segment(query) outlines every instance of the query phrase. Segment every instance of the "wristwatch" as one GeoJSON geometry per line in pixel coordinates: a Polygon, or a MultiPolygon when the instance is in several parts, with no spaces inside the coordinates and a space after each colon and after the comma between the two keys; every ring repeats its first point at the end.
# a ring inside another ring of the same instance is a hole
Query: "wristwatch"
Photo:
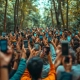
{"type": "Polygon", "coordinates": [[[0,68],[8,68],[8,66],[4,65],[5,66],[0,66],[0,68]]]}

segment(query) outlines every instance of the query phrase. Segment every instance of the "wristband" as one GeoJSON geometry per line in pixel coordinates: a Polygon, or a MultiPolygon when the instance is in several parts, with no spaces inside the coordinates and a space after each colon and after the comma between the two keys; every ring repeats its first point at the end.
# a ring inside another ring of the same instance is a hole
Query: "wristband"
{"type": "Polygon", "coordinates": [[[0,68],[8,68],[8,66],[4,65],[5,66],[0,66],[0,68]]]}

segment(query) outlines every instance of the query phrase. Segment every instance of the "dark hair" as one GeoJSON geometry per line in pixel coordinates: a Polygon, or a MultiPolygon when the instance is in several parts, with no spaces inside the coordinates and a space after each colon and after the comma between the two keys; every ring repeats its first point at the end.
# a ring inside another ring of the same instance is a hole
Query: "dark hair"
{"type": "Polygon", "coordinates": [[[43,60],[39,57],[34,57],[32,58],[28,61],[27,68],[32,78],[32,80],[36,80],[41,77],[41,74],[43,66],[43,60]]]}

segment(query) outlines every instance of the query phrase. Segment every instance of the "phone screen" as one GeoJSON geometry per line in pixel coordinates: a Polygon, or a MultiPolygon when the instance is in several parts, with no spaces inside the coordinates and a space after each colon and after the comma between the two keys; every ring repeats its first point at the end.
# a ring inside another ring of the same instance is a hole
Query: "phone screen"
{"type": "Polygon", "coordinates": [[[47,31],[45,35],[46,35],[47,38],[48,36],[48,32],[47,31]]]}
{"type": "Polygon", "coordinates": [[[28,41],[26,40],[22,41],[24,42],[24,48],[28,48],[28,41]]]}
{"type": "Polygon", "coordinates": [[[71,41],[71,37],[69,36],[67,36],[67,40],[70,42],[71,41]]]}
{"type": "Polygon", "coordinates": [[[32,38],[28,39],[30,40],[30,43],[32,43],[32,38]]]}
{"type": "Polygon", "coordinates": [[[4,32],[2,32],[2,36],[5,37],[6,35],[6,33],[4,32]]]}
{"type": "Polygon", "coordinates": [[[40,44],[36,43],[34,45],[35,50],[39,50],[39,45],[40,44]]]}
{"type": "Polygon", "coordinates": [[[30,29],[30,32],[32,32],[32,29],[30,29]]]}
{"type": "Polygon", "coordinates": [[[50,43],[52,39],[51,37],[48,37],[48,42],[50,43]]]}
{"type": "Polygon", "coordinates": [[[50,51],[50,47],[43,47],[43,53],[48,55],[50,51]]]}
{"type": "Polygon", "coordinates": [[[43,40],[43,36],[41,35],[39,36],[40,40],[43,40]]]}
{"type": "Polygon", "coordinates": [[[7,52],[7,40],[6,39],[2,39],[1,41],[0,39],[0,47],[2,52],[7,52]]]}
{"type": "Polygon", "coordinates": [[[14,32],[11,32],[13,36],[14,36],[14,32]]]}
{"type": "Polygon", "coordinates": [[[36,35],[38,34],[34,33],[34,37],[38,36],[36,35]]]}
{"type": "Polygon", "coordinates": [[[60,35],[62,35],[62,31],[60,31],[60,35]]]}
{"type": "Polygon", "coordinates": [[[62,54],[63,56],[67,56],[69,52],[68,51],[68,42],[62,42],[62,54]]]}

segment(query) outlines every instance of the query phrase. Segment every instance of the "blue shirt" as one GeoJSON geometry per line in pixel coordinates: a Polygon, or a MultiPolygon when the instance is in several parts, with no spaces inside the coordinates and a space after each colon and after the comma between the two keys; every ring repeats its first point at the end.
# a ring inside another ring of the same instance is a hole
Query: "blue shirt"
{"type": "Polygon", "coordinates": [[[9,79],[11,80],[20,80],[20,79],[26,68],[26,59],[21,59],[17,70],[15,74],[9,79]]]}

